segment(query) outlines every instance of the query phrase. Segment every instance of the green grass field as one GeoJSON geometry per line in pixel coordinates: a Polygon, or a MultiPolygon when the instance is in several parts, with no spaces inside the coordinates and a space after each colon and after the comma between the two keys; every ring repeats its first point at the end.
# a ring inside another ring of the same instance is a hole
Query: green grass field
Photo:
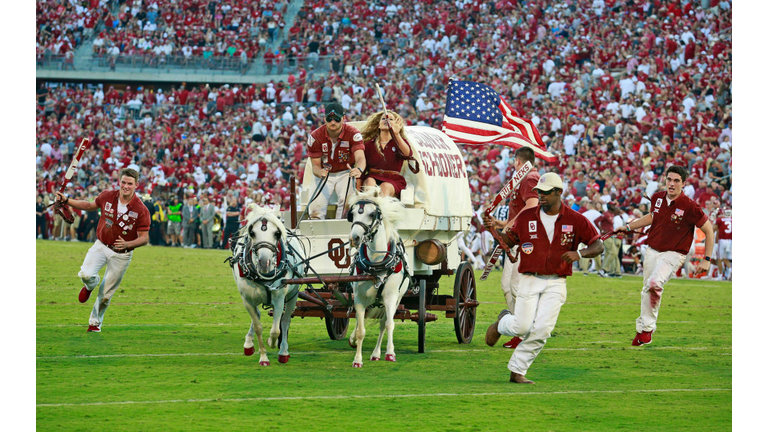
{"type": "MultiPolygon", "coordinates": [[[[498,271],[478,285],[478,320],[472,344],[458,345],[451,320],[438,313],[438,320],[427,325],[426,354],[417,353],[417,324],[397,321],[395,331],[396,363],[367,361],[378,334],[378,325],[368,322],[363,369],[352,369],[353,349],[344,341],[330,341],[323,321],[317,318],[293,319],[290,335],[291,359],[287,365],[277,363],[277,349],[267,348],[272,366],[260,367],[257,355],[244,357],[242,345],[250,323],[225,260],[229,252],[150,247],[139,249],[106,315],[101,333],[85,333],[95,294],[85,306],[76,300],[81,285],[77,273],[90,244],[38,241],[36,247],[36,417],[38,430],[398,430],[630,430],[699,431],[732,429],[732,309],[731,282],[675,280],[667,284],[653,345],[637,348],[630,346],[639,309],[640,278],[605,279],[577,274],[567,280],[569,293],[553,335],[527,374],[535,386],[512,385],[506,366],[512,351],[483,344],[484,331],[504,306],[498,271]]],[[[452,292],[452,277],[440,280],[446,294],[452,292]]],[[[262,321],[268,328],[272,319],[264,312],[262,321]]]]}

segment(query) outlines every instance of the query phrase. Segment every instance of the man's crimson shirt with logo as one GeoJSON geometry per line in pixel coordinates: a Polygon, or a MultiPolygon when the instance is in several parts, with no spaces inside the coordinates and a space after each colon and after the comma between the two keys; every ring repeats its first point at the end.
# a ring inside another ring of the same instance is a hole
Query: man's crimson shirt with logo
{"type": "Polygon", "coordinates": [[[364,151],[365,147],[363,141],[362,134],[355,127],[345,123],[334,147],[333,143],[327,132],[326,125],[320,127],[312,132],[308,140],[307,149],[307,155],[311,158],[321,158],[323,162],[330,163],[332,173],[348,170],[347,165],[354,166],[354,152],[358,150],[364,151]]]}
{"type": "Polygon", "coordinates": [[[548,237],[543,223],[540,218],[541,205],[527,209],[519,214],[511,230],[519,239],[519,258],[520,262],[518,270],[521,273],[535,273],[543,275],[555,275],[566,277],[572,275],[572,264],[568,263],[562,259],[564,253],[570,251],[576,251],[580,243],[588,245],[600,238],[599,234],[590,221],[584,216],[562,203],[555,224],[551,243],[548,237]]]}
{"type": "Polygon", "coordinates": [[[684,194],[668,203],[666,190],[654,194],[651,198],[653,220],[648,235],[647,245],[660,252],[673,251],[685,255],[689,252],[694,237],[695,227],[701,227],[708,219],[707,215],[703,212],[700,206],[684,194]]]}
{"type": "Polygon", "coordinates": [[[96,199],[95,202],[101,210],[101,214],[97,228],[97,236],[100,241],[108,246],[113,246],[118,237],[122,237],[123,240],[130,241],[137,239],[139,231],[149,231],[151,221],[149,211],[139,197],[135,194],[127,206],[126,212],[122,214],[118,214],[119,195],[119,190],[102,192],[96,199]]]}

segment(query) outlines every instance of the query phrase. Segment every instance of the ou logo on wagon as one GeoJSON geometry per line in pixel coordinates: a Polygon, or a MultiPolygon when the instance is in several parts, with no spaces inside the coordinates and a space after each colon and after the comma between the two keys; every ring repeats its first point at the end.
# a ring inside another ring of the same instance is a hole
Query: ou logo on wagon
{"type": "Polygon", "coordinates": [[[341,239],[337,238],[332,238],[328,243],[328,249],[332,251],[329,251],[328,255],[330,259],[334,263],[337,268],[342,269],[346,268],[350,265],[349,248],[340,248],[333,250],[331,250],[340,246],[345,243],[341,239]]]}

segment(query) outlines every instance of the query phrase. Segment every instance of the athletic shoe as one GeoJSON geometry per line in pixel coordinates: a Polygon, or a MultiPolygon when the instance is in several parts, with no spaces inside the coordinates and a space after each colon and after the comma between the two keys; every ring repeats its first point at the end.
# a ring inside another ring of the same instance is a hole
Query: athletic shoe
{"type": "Polygon", "coordinates": [[[652,333],[654,332],[646,332],[644,331],[640,333],[637,333],[633,341],[632,342],[632,346],[640,346],[644,345],[649,344],[652,342],[652,333]]]}
{"type": "Polygon", "coordinates": [[[615,274],[609,274],[609,277],[614,278],[622,278],[622,275],[621,274],[617,274],[613,273],[615,274]]]}
{"type": "Polygon", "coordinates": [[[587,272],[583,272],[583,276],[589,276],[589,273],[587,272]]]}
{"type": "Polygon", "coordinates": [[[534,384],[536,383],[532,381],[527,379],[524,375],[513,372],[511,372],[510,378],[510,382],[520,384],[534,384]]]}
{"type": "Polygon", "coordinates": [[[522,342],[522,338],[516,336],[512,339],[504,344],[503,345],[504,348],[515,349],[522,342]]]}
{"type": "Polygon", "coordinates": [[[89,325],[87,332],[101,332],[100,327],[98,326],[89,325]]]}
{"type": "Polygon", "coordinates": [[[608,277],[607,273],[602,269],[601,268],[598,272],[599,276],[602,277],[608,277]]]}
{"type": "Polygon", "coordinates": [[[88,300],[90,296],[92,291],[89,291],[86,286],[83,286],[79,294],[79,301],[80,303],[84,303],[88,300]]]}
{"type": "Polygon", "coordinates": [[[496,321],[490,325],[486,332],[485,341],[488,346],[494,346],[498,341],[501,335],[498,330],[498,325],[501,319],[506,315],[511,315],[510,310],[505,309],[500,312],[496,321]]]}

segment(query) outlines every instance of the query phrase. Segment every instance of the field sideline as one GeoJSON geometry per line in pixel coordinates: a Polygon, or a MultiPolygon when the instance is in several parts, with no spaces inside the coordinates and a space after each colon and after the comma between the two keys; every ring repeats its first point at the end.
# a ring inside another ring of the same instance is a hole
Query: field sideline
{"type": "MultiPolygon", "coordinates": [[[[293,319],[290,335],[291,361],[285,365],[277,363],[277,349],[267,348],[272,366],[258,366],[258,356],[244,357],[242,345],[250,323],[225,260],[229,251],[147,247],[137,250],[127,274],[107,313],[101,334],[85,332],[94,297],[84,306],[76,300],[81,284],[76,276],[89,244],[40,241],[36,243],[36,419],[39,430],[347,430],[380,427],[419,430],[724,430],[732,429],[732,286],[730,282],[674,280],[665,289],[658,330],[650,347],[630,347],[639,308],[640,277],[609,279],[577,274],[568,280],[569,293],[553,335],[527,375],[538,383],[533,386],[512,386],[506,364],[512,351],[483,344],[484,331],[504,306],[497,271],[478,285],[478,319],[473,342],[467,345],[456,344],[452,320],[439,313],[437,322],[427,323],[426,354],[417,353],[417,324],[397,321],[395,335],[396,363],[367,361],[378,334],[378,325],[367,322],[363,369],[352,369],[353,349],[344,341],[330,341],[322,319],[293,319]]],[[[442,278],[442,293],[452,292],[452,278],[442,278]]],[[[272,319],[264,313],[261,322],[268,327],[272,319]]]]}

